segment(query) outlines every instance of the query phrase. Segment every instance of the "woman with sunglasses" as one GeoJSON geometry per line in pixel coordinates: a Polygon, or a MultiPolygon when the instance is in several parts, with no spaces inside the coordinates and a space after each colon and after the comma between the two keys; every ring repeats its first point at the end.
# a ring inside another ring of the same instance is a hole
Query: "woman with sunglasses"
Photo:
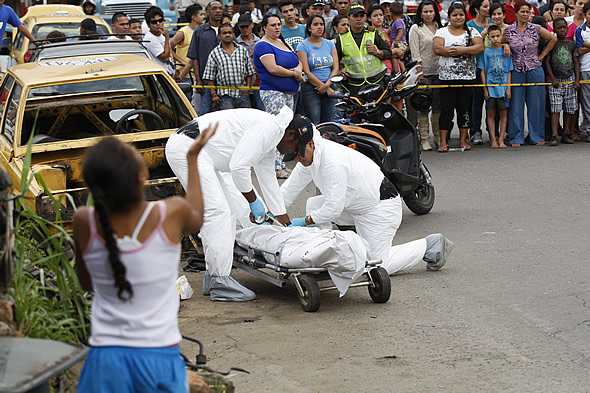
{"type": "MultiPolygon", "coordinates": [[[[433,40],[433,48],[434,54],[440,56],[439,65],[439,77],[442,84],[461,85],[472,84],[476,77],[476,64],[474,55],[482,53],[484,49],[483,41],[477,30],[466,25],[466,8],[462,2],[456,1],[449,6],[448,13],[450,22],[447,26],[437,30],[433,40]]],[[[457,112],[457,121],[460,133],[460,147],[466,150],[470,150],[471,146],[467,144],[467,133],[471,123],[472,88],[447,87],[441,89],[440,95],[441,103],[441,114],[439,119],[440,135],[440,141],[439,152],[448,152],[447,135],[453,127],[454,112],[457,112]]]]}

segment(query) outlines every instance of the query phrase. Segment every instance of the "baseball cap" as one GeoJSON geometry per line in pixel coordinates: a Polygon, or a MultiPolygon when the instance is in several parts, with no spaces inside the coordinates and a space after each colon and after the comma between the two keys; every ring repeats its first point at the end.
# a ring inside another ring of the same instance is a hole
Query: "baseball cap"
{"type": "Polygon", "coordinates": [[[81,27],[89,31],[96,31],[96,25],[95,21],[91,18],[85,18],[85,19],[81,21],[80,27],[81,27]]]}
{"type": "Polygon", "coordinates": [[[348,14],[349,15],[353,15],[361,13],[365,13],[366,15],[366,11],[365,9],[362,5],[358,4],[353,4],[350,8],[348,14]]]}
{"type": "Polygon", "coordinates": [[[311,6],[324,6],[326,4],[324,0],[310,0],[308,5],[311,6]]]}
{"type": "Polygon", "coordinates": [[[251,16],[250,13],[244,13],[238,18],[237,25],[239,27],[249,26],[252,22],[251,16]]]}
{"type": "Polygon", "coordinates": [[[393,0],[380,0],[379,4],[382,5],[388,3],[390,4],[394,2],[393,0]]]}
{"type": "MultiPolygon", "coordinates": [[[[298,139],[297,152],[296,152],[300,157],[305,158],[305,154],[306,146],[313,138],[313,125],[309,118],[302,115],[296,114],[293,119],[287,127],[286,130],[294,130],[296,135],[298,139]]],[[[288,157],[288,155],[285,155],[285,161],[290,161],[295,158],[295,154],[292,154],[292,157],[288,157]]]]}

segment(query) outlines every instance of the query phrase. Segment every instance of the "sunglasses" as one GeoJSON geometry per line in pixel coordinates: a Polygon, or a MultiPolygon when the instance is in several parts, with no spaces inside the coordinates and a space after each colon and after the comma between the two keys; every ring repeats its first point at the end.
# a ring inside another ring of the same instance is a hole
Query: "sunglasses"
{"type": "Polygon", "coordinates": [[[151,19],[150,24],[154,25],[159,23],[163,23],[164,19],[154,19],[156,20],[152,20],[151,19]]]}

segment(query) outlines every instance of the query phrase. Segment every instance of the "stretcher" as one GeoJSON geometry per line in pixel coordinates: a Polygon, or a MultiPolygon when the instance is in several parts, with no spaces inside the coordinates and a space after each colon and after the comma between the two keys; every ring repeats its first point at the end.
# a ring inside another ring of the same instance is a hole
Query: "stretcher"
{"type": "MultiPolygon", "coordinates": [[[[289,267],[281,266],[281,252],[265,250],[259,247],[241,245],[236,243],[234,247],[234,257],[233,266],[267,282],[280,287],[286,287],[289,277],[293,278],[297,291],[299,304],[305,312],[316,312],[320,306],[321,292],[339,289],[333,284],[319,285],[324,282],[332,280],[326,267],[289,267]]],[[[391,285],[390,278],[386,270],[379,266],[382,260],[370,260],[365,263],[364,271],[360,277],[351,283],[349,287],[367,286],[371,299],[376,303],[387,303],[391,293],[391,285]]]]}

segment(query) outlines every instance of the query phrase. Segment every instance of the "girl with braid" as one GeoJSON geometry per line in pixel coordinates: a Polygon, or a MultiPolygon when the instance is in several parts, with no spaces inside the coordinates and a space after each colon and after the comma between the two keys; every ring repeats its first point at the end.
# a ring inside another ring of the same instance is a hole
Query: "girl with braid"
{"type": "Polygon", "coordinates": [[[105,138],[88,151],[84,162],[83,176],[95,200],[95,208],[82,207],[76,212],[73,222],[73,233],[76,249],[76,270],[83,288],[94,293],[91,315],[90,349],[79,381],[78,392],[130,392],[188,392],[185,368],[178,346],[181,336],[178,327],[177,317],[179,298],[176,282],[181,250],[179,240],[182,232],[198,232],[203,222],[203,202],[197,165],[197,158],[202,148],[215,132],[217,124],[202,131],[187,152],[188,168],[188,184],[185,197],[172,197],[156,202],[146,202],[144,192],[144,184],[149,174],[146,163],[135,148],[114,138],[105,138]]]}

